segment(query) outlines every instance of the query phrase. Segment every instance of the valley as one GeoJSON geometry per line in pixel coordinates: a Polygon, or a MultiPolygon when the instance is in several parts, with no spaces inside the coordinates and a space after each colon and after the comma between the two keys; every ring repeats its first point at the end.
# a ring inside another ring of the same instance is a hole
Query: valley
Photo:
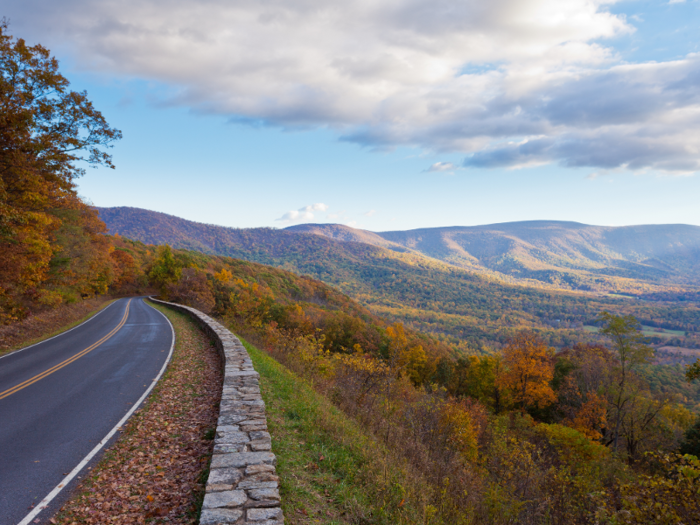
{"type": "MultiPolygon", "coordinates": [[[[509,275],[452,264],[447,238],[480,235],[482,260],[490,237],[493,241],[491,260],[510,258],[504,232],[487,236],[490,227],[419,230],[378,234],[337,225],[302,225],[280,230],[267,228],[239,229],[196,223],[165,214],[134,208],[99,208],[100,216],[111,232],[149,244],[169,244],[176,248],[228,256],[265,264],[311,276],[333,286],[389,320],[400,321],[449,343],[463,353],[487,353],[500,346],[521,328],[535,329],[553,345],[560,348],[581,340],[595,341],[595,327],[590,324],[601,310],[636,316],[646,327],[653,343],[691,349],[700,347],[700,311],[696,298],[698,281],[693,269],[682,279],[676,275],[694,266],[700,235],[694,237],[697,227],[663,229],[648,227],[656,236],[645,233],[647,227],[633,227],[627,237],[616,230],[565,223],[525,223],[519,228],[514,225],[500,229],[512,236],[517,233],[533,245],[549,246],[547,254],[579,251],[579,266],[602,265],[603,255],[613,249],[603,247],[603,240],[627,257],[631,268],[633,258],[648,260],[652,255],[659,259],[674,262],[676,270],[661,278],[649,279],[650,263],[641,264],[639,273],[614,280],[609,274],[603,281],[609,284],[619,282],[625,289],[572,290],[531,279],[516,279],[509,275]],[[596,248],[597,263],[591,258],[582,260],[583,241],[596,248]],[[687,228],[692,233],[683,244],[678,239],[687,228]],[[562,239],[572,237],[579,243],[574,250],[574,240],[567,246],[562,239]],[[670,256],[661,250],[664,245],[671,245],[670,256]],[[686,294],[691,300],[679,301],[686,294]],[[680,284],[684,278],[691,284],[680,284]]],[[[564,276],[573,270],[558,266],[564,276]]],[[[609,255],[607,261],[620,261],[609,255]]]]}

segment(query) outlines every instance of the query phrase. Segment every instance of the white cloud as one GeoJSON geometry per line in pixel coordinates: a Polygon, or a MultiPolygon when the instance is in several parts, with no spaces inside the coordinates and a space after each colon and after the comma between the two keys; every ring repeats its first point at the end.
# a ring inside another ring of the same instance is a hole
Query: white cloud
{"type": "Polygon", "coordinates": [[[287,223],[292,222],[297,222],[310,221],[315,218],[314,211],[325,211],[329,208],[326,204],[320,203],[316,203],[314,204],[305,206],[297,210],[292,210],[287,212],[277,219],[275,220],[287,223]]]}
{"type": "Polygon", "coordinates": [[[436,172],[453,171],[459,168],[455,164],[448,162],[438,162],[433,164],[425,171],[430,172],[436,172]]]}
{"type": "Polygon", "coordinates": [[[376,209],[375,211],[374,209],[369,211],[365,213],[364,212],[364,216],[371,217],[376,213],[376,209]]]}
{"type": "Polygon", "coordinates": [[[624,16],[607,11],[616,0],[507,0],[476,1],[432,0],[322,2],[318,0],[203,0],[195,2],[156,0],[65,0],[5,0],[4,9],[18,34],[25,35],[23,23],[46,44],[72,45],[81,67],[164,82],[173,89],[164,102],[230,117],[232,121],[250,121],[285,127],[332,127],[345,140],[378,148],[412,144],[434,151],[465,152],[465,166],[517,166],[556,162],[571,166],[647,168],[671,172],[696,171],[700,165],[700,59],[696,54],[671,62],[623,64],[605,40],[635,31],[624,16]]]}

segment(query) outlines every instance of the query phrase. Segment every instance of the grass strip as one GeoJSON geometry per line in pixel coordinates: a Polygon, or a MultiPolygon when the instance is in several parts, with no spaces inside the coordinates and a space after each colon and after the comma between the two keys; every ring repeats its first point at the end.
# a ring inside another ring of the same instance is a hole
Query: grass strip
{"type": "Polygon", "coordinates": [[[176,332],[176,342],[172,359],[165,373],[142,408],[136,412],[124,427],[118,439],[75,490],[70,499],[49,522],[53,524],[129,524],[160,523],[193,525],[198,522],[212,449],[221,391],[222,374],[220,357],[206,335],[186,315],[160,306],[155,306],[171,320],[176,332]]]}
{"type": "Polygon", "coordinates": [[[429,523],[429,516],[424,516],[421,493],[406,485],[406,472],[398,459],[392,458],[384,448],[308,383],[266,354],[242,339],[260,376],[260,386],[266,409],[273,450],[277,457],[277,464],[285,523],[292,524],[322,523],[329,525],[352,524],[400,524],[429,523]]]}

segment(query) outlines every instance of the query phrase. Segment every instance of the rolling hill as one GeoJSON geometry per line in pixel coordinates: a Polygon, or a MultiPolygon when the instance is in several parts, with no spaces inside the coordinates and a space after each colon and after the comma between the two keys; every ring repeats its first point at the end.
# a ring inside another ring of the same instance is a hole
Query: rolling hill
{"type": "Polygon", "coordinates": [[[545,221],[528,221],[469,227],[432,228],[375,233],[340,225],[306,224],[289,227],[287,231],[320,235],[346,242],[363,242],[396,250],[402,248],[480,273],[492,275],[507,281],[534,282],[565,289],[612,292],[642,293],[645,284],[654,285],[693,287],[700,285],[700,227],[687,225],[650,225],[619,227],[592,226],[573,222],[545,221]]]}
{"type": "MultiPolygon", "coordinates": [[[[539,287],[513,285],[422,254],[416,250],[390,240],[379,241],[368,231],[345,229],[345,237],[339,240],[315,231],[299,232],[294,229],[279,230],[267,228],[237,229],[196,223],[165,214],[132,208],[103,208],[98,211],[111,232],[149,244],[169,244],[173,247],[229,256],[273,266],[312,276],[334,286],[385,317],[407,323],[417,329],[447,338],[454,344],[465,341],[472,349],[499,344],[521,327],[535,328],[546,334],[552,345],[561,346],[591,336],[582,330],[603,309],[634,314],[648,325],[694,332],[700,325],[700,311],[695,305],[679,306],[673,303],[652,303],[616,297],[603,297],[589,293],[561,291],[539,287]]],[[[641,288],[659,293],[667,288],[630,280],[641,288]]]]}

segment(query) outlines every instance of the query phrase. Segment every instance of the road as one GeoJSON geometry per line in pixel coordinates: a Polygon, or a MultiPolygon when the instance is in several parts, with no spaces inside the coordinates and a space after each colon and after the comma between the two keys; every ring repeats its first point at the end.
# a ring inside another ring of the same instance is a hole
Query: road
{"type": "Polygon", "coordinates": [[[62,504],[79,477],[85,475],[85,468],[78,474],[77,467],[132,409],[155,381],[169,357],[174,337],[170,324],[162,314],[149,306],[140,298],[118,300],[85,323],[50,340],[0,358],[0,525],[14,525],[26,520],[27,516],[51,491],[64,482],[67,486],[39,516],[41,524],[62,504]],[[71,476],[77,477],[66,483],[71,476]]]}

